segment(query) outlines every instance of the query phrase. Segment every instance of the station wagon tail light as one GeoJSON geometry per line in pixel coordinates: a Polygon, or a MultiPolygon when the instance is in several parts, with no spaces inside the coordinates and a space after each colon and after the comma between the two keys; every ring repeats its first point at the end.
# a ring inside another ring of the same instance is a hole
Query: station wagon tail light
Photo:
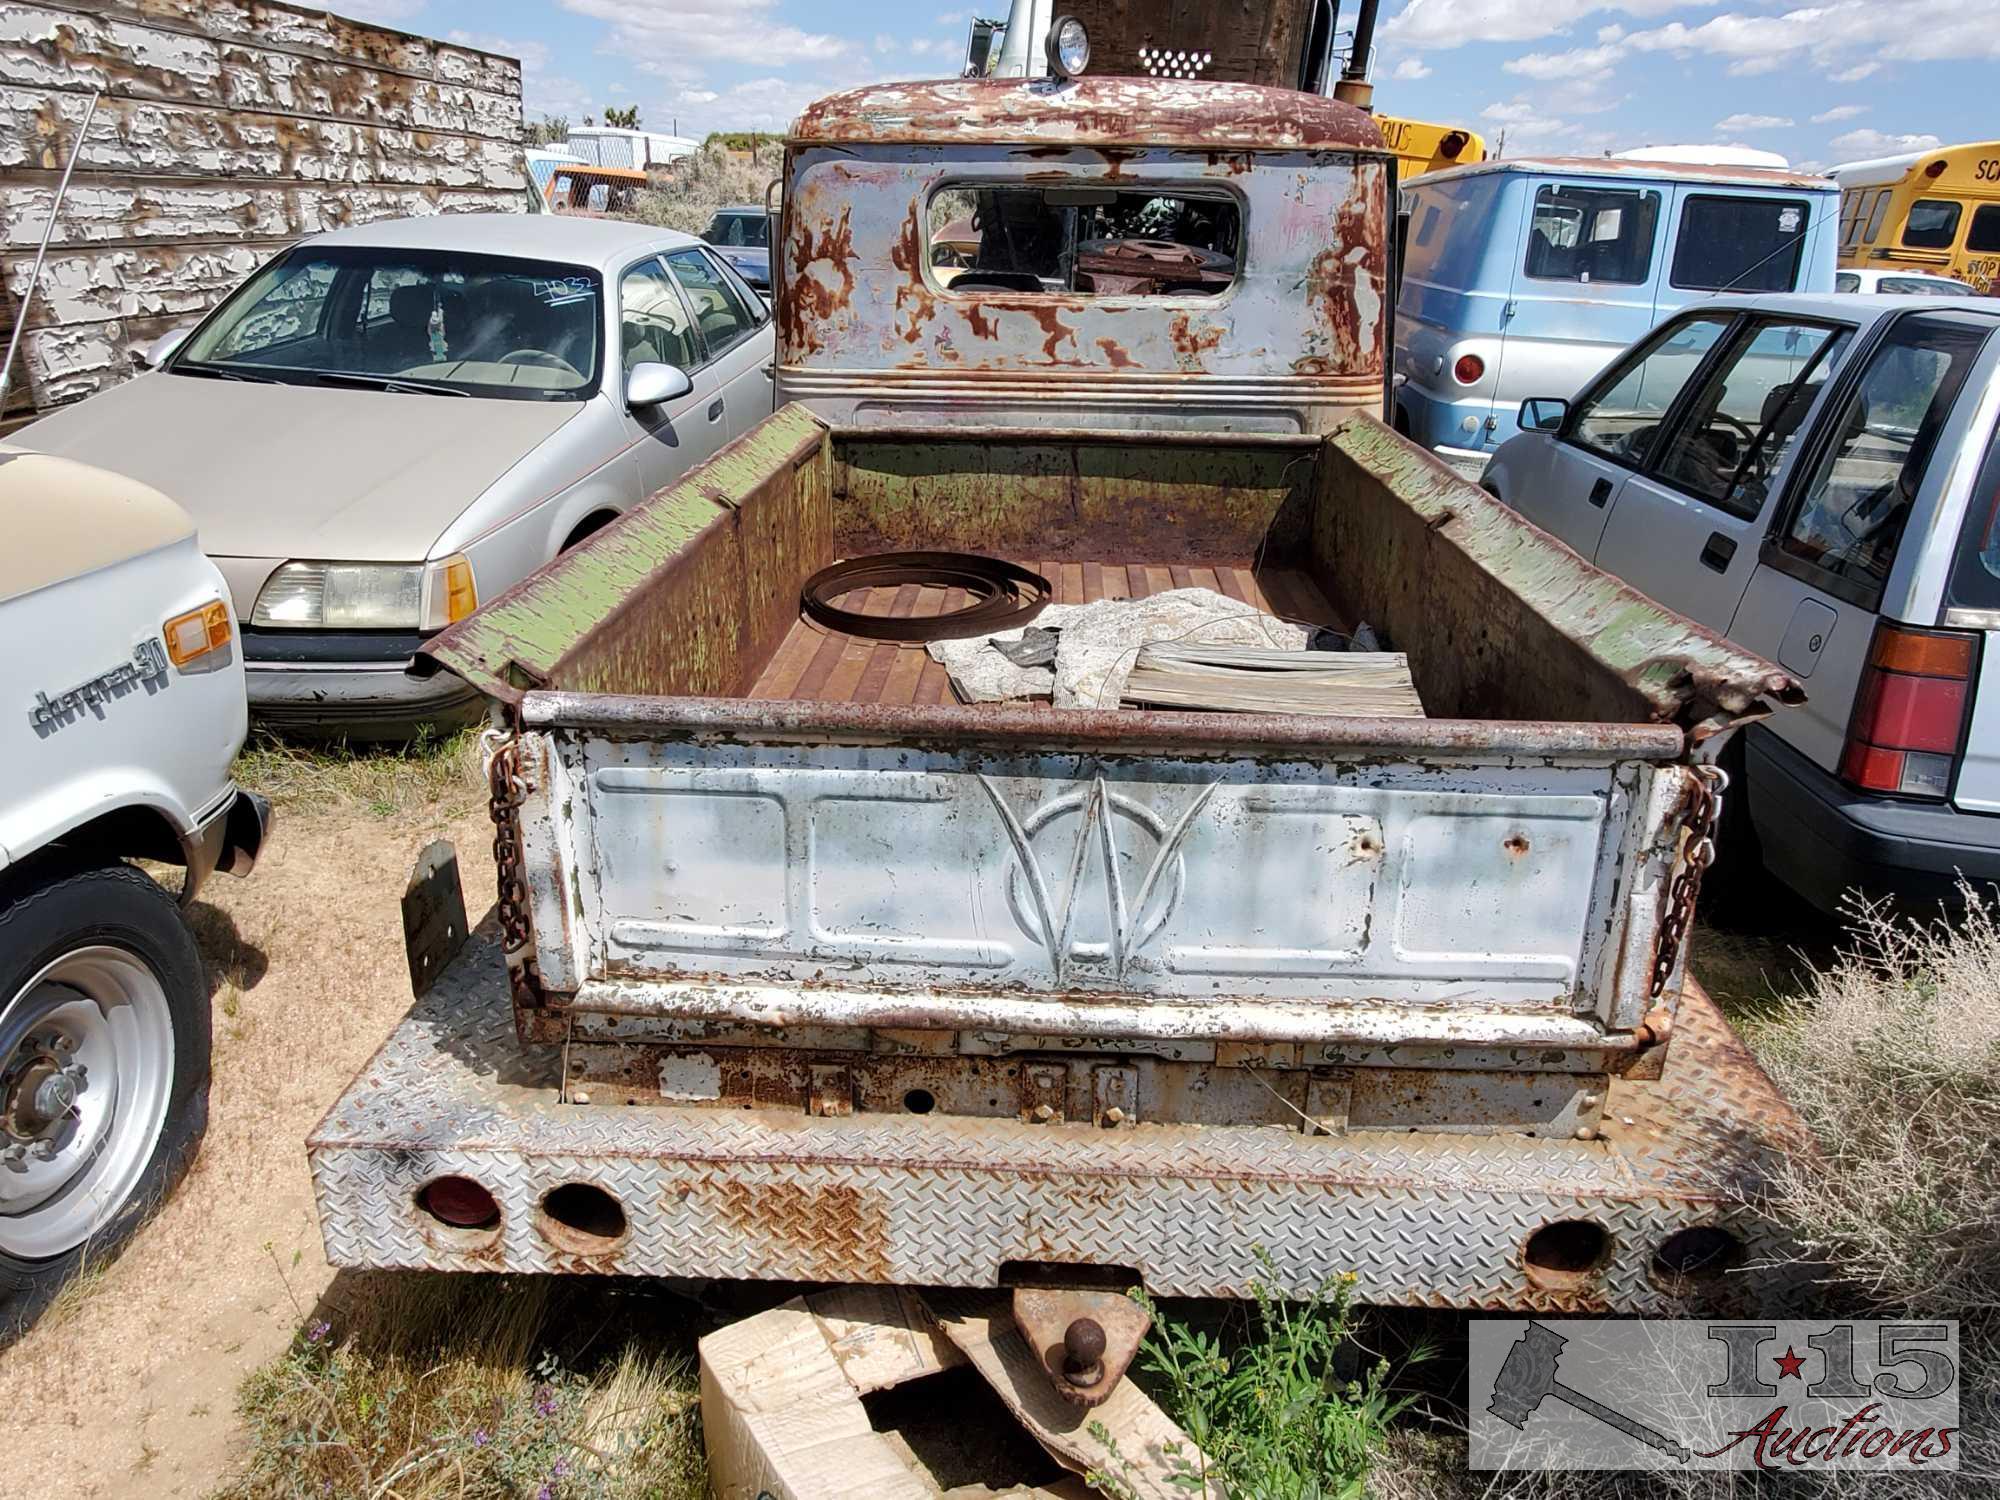
{"type": "Polygon", "coordinates": [[[1920,630],[1881,621],[1877,626],[1840,764],[1840,777],[1859,788],[1936,799],[1947,797],[1972,698],[1972,681],[1977,663],[1978,637],[1954,632],[1920,630]]]}
{"type": "Polygon", "coordinates": [[[1453,365],[1453,376],[1460,384],[1471,385],[1480,380],[1486,371],[1483,359],[1477,354],[1467,353],[1460,356],[1453,365]]]}
{"type": "Polygon", "coordinates": [[[219,599],[163,622],[163,637],[168,656],[175,667],[184,670],[210,654],[228,647],[232,639],[232,626],[228,606],[219,599]]]}

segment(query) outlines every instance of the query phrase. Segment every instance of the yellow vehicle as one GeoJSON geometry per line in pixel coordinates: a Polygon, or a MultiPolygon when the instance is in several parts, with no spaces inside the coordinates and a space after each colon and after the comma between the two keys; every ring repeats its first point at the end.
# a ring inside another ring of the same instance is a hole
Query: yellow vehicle
{"type": "Polygon", "coordinates": [[[1846,268],[1920,267],[1958,279],[1985,290],[2000,277],[2000,141],[1987,141],[1846,164],[1833,172],[1842,190],[1839,266],[1846,268]]]}
{"type": "Polygon", "coordinates": [[[1478,163],[1487,159],[1487,146],[1480,135],[1459,127],[1377,114],[1375,119],[1386,143],[1397,158],[1399,180],[1405,181],[1422,173],[1478,163]]]}

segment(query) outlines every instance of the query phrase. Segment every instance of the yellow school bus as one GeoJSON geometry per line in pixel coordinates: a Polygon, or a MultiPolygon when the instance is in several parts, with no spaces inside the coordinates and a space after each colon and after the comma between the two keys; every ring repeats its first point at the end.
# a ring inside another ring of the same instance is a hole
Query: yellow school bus
{"type": "Polygon", "coordinates": [[[1920,267],[1985,289],[2000,277],[2000,141],[1987,141],[1846,164],[1833,172],[1842,189],[1839,265],[1844,268],[1920,267]]]}
{"type": "Polygon", "coordinates": [[[1421,173],[1477,163],[1486,160],[1487,152],[1483,137],[1459,127],[1378,114],[1375,120],[1389,148],[1398,158],[1398,180],[1406,180],[1421,173]]]}

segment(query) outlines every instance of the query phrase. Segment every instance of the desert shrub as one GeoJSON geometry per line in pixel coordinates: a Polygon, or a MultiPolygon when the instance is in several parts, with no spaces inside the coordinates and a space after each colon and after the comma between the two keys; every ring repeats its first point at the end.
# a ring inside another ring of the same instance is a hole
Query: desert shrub
{"type": "Polygon", "coordinates": [[[769,142],[759,145],[748,163],[733,157],[716,143],[651,174],[649,187],[635,194],[634,216],[645,223],[698,235],[706,227],[717,208],[730,204],[764,202],[767,186],[778,176],[782,165],[782,146],[769,142]]]}

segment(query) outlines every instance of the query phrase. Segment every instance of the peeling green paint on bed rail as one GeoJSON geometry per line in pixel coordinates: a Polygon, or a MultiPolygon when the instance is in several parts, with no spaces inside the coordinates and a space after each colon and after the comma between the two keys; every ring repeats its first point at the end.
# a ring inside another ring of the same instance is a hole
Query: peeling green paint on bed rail
{"type": "Polygon", "coordinates": [[[1355,590],[1354,607],[1409,652],[1427,702],[1448,702],[1462,715],[1517,718],[1584,717],[1575,698],[1591,695],[1599,721],[1640,718],[1680,725],[1700,737],[1723,722],[1766,713],[1773,704],[1803,702],[1803,693],[1790,675],[1609,575],[1371,416],[1351,416],[1329,434],[1322,478],[1334,492],[1318,509],[1315,548],[1323,564],[1355,590]]]}
{"type": "MultiPolygon", "coordinates": [[[[796,518],[791,492],[799,469],[811,466],[819,505],[825,504],[829,456],[826,425],[796,403],[780,410],[684,476],[433,639],[425,654],[489,695],[513,706],[529,688],[548,685],[580,691],[726,692],[764,641],[756,625],[773,601],[753,594],[777,594],[787,626],[796,613],[795,580],[771,579],[732,548],[728,559],[702,558],[701,578],[681,578],[708,548],[695,542],[714,527],[744,527],[743,510],[773,486],[784,491],[784,510],[796,518]],[[687,610],[684,630],[634,634],[633,610],[656,614],[668,595],[686,595],[688,584],[704,591],[707,607],[687,610]]],[[[808,572],[826,561],[822,517],[819,544],[800,564],[808,572]]],[[[780,527],[803,546],[812,528],[780,527]]]]}

